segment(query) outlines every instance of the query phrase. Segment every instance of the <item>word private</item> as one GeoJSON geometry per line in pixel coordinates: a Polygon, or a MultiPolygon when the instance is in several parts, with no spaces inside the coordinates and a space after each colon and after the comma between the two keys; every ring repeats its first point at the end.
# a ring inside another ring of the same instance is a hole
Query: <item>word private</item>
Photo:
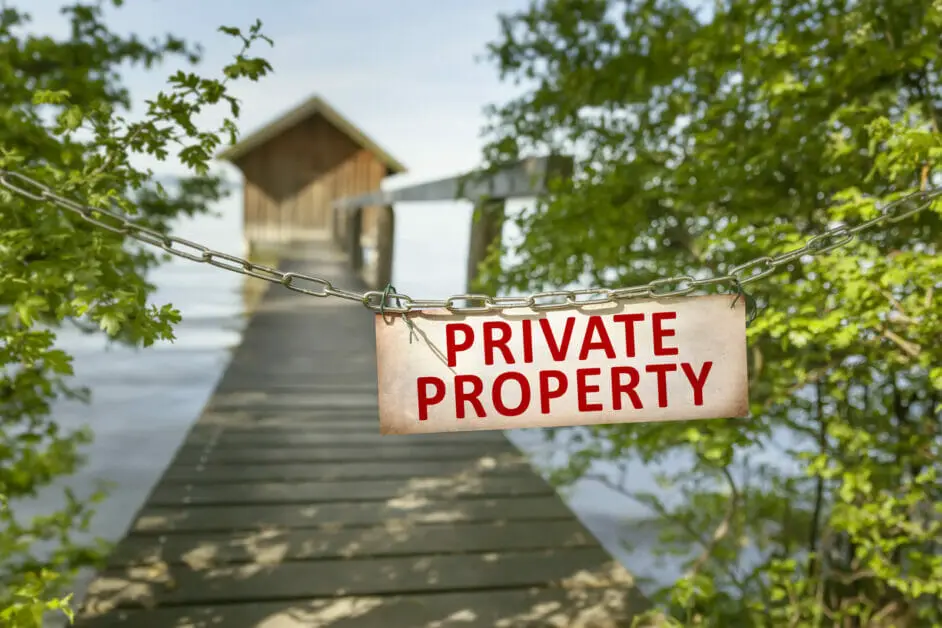
{"type": "Polygon", "coordinates": [[[536,312],[523,308],[496,315],[457,315],[442,309],[416,312],[404,316],[376,315],[381,433],[396,434],[567,426],[630,422],[743,417],[748,411],[744,300],[731,295],[642,300],[567,310],[536,312]]]}

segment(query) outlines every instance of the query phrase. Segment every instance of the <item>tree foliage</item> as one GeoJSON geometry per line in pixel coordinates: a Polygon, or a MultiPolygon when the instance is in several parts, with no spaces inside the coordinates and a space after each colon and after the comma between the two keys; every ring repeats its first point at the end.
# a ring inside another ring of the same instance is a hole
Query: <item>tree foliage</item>
{"type": "MultiPolygon", "coordinates": [[[[574,151],[579,161],[575,178],[559,182],[552,197],[516,218],[523,237],[508,245],[517,261],[502,265],[494,255],[484,271],[491,288],[530,290],[580,283],[619,287],[677,275],[716,276],[743,262],[793,249],[836,222],[859,223],[877,215],[882,203],[932,184],[942,152],[941,3],[937,0],[725,0],[706,7],[673,0],[534,0],[526,11],[501,16],[502,33],[488,50],[502,77],[521,86],[521,97],[494,108],[487,156],[493,165],[534,152],[574,151]]],[[[867,232],[829,255],[798,261],[750,286],[761,310],[748,332],[751,353],[751,419],[597,427],[568,442],[576,444],[566,479],[594,473],[593,462],[657,461],[684,453],[691,462],[664,479],[685,497],[679,507],[631,490],[631,479],[601,478],[641,500],[667,521],[663,549],[695,550],[685,576],[657,595],[676,626],[942,626],[942,347],[942,281],[942,203],[935,201],[925,211],[867,232]]]]}
{"type": "MultiPolygon", "coordinates": [[[[181,317],[171,305],[156,306],[147,301],[154,288],[144,275],[161,257],[135,246],[123,236],[93,226],[76,215],[0,190],[0,625],[40,626],[44,611],[72,612],[65,591],[76,568],[96,562],[99,549],[71,543],[74,532],[87,526],[92,506],[68,494],[65,509],[26,522],[16,515],[16,501],[34,496],[41,487],[74,471],[81,462],[80,447],[91,437],[87,432],[62,430],[50,412],[55,399],[87,395],[70,384],[72,357],[57,344],[57,330],[65,323],[106,334],[117,341],[143,346],[173,338],[172,327],[181,317]],[[35,552],[38,541],[56,545],[51,554],[35,552]]],[[[232,26],[219,29],[241,43],[241,49],[219,79],[181,70],[170,77],[168,88],[149,99],[142,115],[131,117],[131,97],[121,80],[122,67],[156,68],[161,62],[176,59],[192,65],[200,62],[200,48],[173,36],[147,41],[110,31],[105,20],[106,2],[75,2],[61,9],[71,28],[65,39],[30,33],[28,14],[4,2],[0,12],[0,168],[23,173],[55,189],[61,195],[101,207],[122,209],[144,225],[164,232],[172,218],[199,213],[223,194],[218,177],[208,175],[208,159],[224,139],[234,139],[239,106],[231,91],[232,81],[258,79],[271,69],[265,60],[248,55],[251,46],[263,37],[258,22],[245,33],[232,26]],[[131,164],[136,155],[178,159],[194,173],[172,194],[145,186],[152,173],[131,164]],[[200,128],[197,116],[223,106],[223,123],[217,128],[200,128]]],[[[123,0],[110,0],[118,8],[123,0]]]]}

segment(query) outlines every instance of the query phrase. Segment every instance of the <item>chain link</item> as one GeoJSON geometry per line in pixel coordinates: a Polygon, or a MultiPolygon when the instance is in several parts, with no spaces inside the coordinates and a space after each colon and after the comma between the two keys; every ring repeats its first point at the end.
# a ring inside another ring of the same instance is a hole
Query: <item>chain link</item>
{"type": "Polygon", "coordinates": [[[391,291],[353,292],[334,287],[328,279],[294,272],[285,272],[209,248],[198,243],[143,227],[114,211],[84,205],[58,195],[49,187],[20,173],[0,169],[0,187],[34,201],[46,202],[78,214],[93,225],[161,249],[172,255],[281,285],[295,292],[321,298],[331,297],[357,302],[374,311],[395,314],[434,308],[469,314],[494,312],[523,307],[539,310],[553,310],[639,298],[660,298],[686,295],[708,286],[727,284],[737,289],[777,272],[781,267],[807,256],[821,255],[846,245],[861,233],[885,222],[897,223],[926,209],[942,192],[942,188],[912,193],[884,206],[879,216],[852,227],[840,225],[813,237],[803,246],[775,256],[763,256],[731,268],[725,275],[699,279],[687,275],[655,280],[643,285],[610,289],[602,288],[547,291],[524,296],[497,297],[483,294],[459,294],[440,300],[419,300],[391,291]],[[110,219],[118,224],[107,223],[102,218],[110,219]]]}

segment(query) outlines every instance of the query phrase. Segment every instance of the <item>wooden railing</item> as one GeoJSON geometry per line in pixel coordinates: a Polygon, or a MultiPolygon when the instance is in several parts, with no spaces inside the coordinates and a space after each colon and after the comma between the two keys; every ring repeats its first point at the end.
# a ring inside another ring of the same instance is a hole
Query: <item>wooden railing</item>
{"type": "Polygon", "coordinates": [[[467,289],[471,290],[478,273],[478,269],[493,244],[499,242],[505,217],[506,200],[536,197],[546,193],[551,178],[572,176],[573,159],[564,155],[527,159],[503,170],[485,175],[466,174],[396,189],[340,199],[334,202],[331,234],[335,242],[347,252],[352,266],[372,289],[382,289],[392,281],[393,250],[395,230],[395,203],[466,201],[474,204],[468,252],[467,289]],[[364,244],[375,249],[374,263],[366,264],[364,258],[364,244]]]}

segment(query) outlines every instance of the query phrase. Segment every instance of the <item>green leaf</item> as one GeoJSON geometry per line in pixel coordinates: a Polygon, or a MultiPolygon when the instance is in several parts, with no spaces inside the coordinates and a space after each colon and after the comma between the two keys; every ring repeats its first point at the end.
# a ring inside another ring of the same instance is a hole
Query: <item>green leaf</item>
{"type": "Polygon", "coordinates": [[[62,123],[67,130],[74,130],[81,126],[84,117],[81,109],[76,106],[70,106],[64,113],[62,119],[62,123]]]}
{"type": "Polygon", "coordinates": [[[71,96],[70,92],[67,90],[49,90],[41,89],[34,91],[32,99],[32,104],[36,105],[47,104],[63,104],[67,103],[71,96]]]}

